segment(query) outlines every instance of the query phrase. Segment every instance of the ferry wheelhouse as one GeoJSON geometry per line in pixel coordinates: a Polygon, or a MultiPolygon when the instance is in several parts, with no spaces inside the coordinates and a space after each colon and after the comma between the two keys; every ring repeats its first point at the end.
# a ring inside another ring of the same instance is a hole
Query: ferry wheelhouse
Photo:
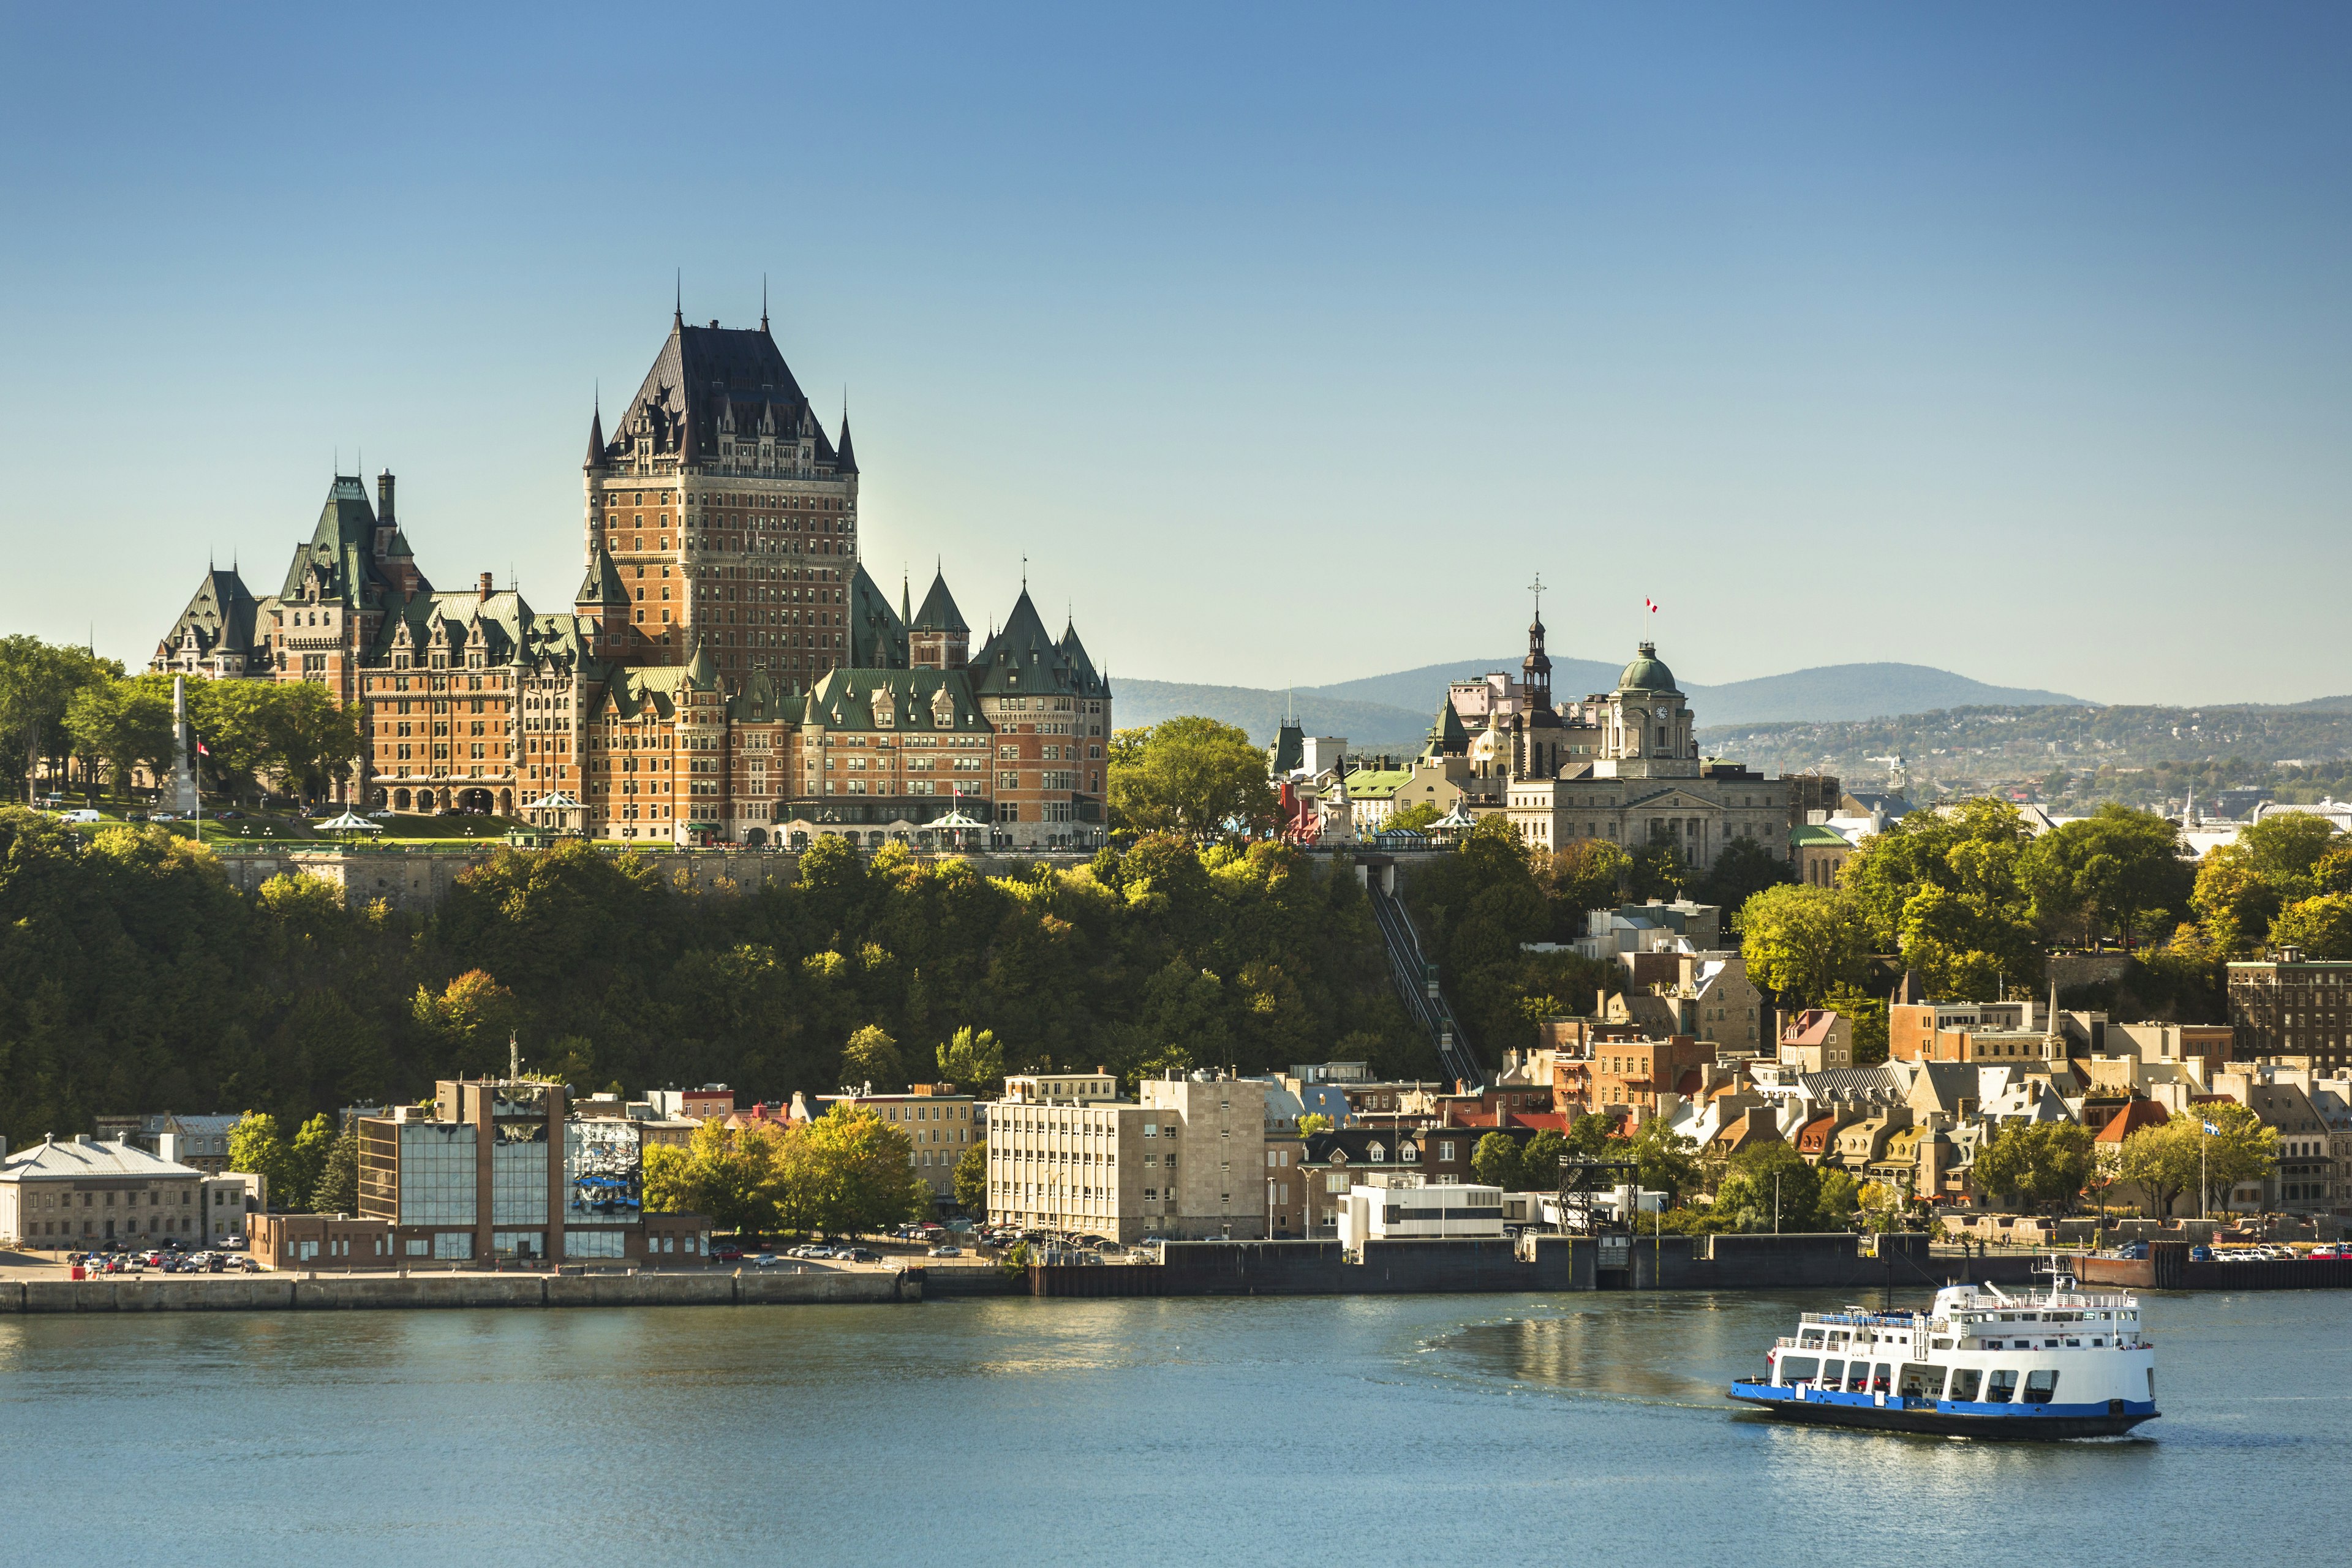
{"type": "Polygon", "coordinates": [[[2142,1334],[2138,1302],[2130,1293],[2084,1292],[2069,1275],[2055,1274],[2042,1294],[2011,1296],[1990,1285],[1943,1288],[1926,1313],[1873,1311],[1863,1308],[1801,1315],[1796,1335],[1780,1338],[1769,1353],[1766,1377],[1735,1381],[1729,1396],[1783,1419],[1896,1431],[2011,1438],[2051,1439],[2120,1435],[2156,1416],[2154,1349],[2142,1334]]]}

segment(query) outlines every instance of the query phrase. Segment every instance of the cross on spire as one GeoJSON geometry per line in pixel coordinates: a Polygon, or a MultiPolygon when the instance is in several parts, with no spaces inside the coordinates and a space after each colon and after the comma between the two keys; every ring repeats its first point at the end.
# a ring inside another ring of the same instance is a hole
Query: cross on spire
{"type": "Polygon", "coordinates": [[[1538,571],[1529,590],[1534,595],[1536,617],[1540,620],[1540,599],[1544,587],[1538,571]]]}

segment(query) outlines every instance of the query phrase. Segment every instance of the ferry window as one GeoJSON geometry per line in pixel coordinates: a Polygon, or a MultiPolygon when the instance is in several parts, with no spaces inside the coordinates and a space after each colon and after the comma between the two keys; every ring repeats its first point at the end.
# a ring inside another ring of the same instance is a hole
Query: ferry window
{"type": "Polygon", "coordinates": [[[2024,1384],[2023,1403],[2041,1405],[2052,1403],[2059,1374],[2055,1369],[2038,1369],[2029,1373],[2024,1384]]]}
{"type": "Polygon", "coordinates": [[[1781,1384],[1811,1383],[1816,1376],[1820,1368],[1820,1359],[1816,1357],[1784,1356],[1780,1359],[1779,1365],[1781,1384]]]}
{"type": "Polygon", "coordinates": [[[1902,1396],[1906,1398],[1937,1399],[1941,1397],[1945,1368],[1927,1363],[1906,1363],[1901,1367],[1899,1385],[1902,1396]]]}
{"type": "Polygon", "coordinates": [[[1850,1363],[1847,1391],[1859,1393],[1867,1391],[1869,1376],[1869,1363],[1857,1360],[1850,1363]]]}
{"type": "Polygon", "coordinates": [[[2014,1370],[1994,1370],[1990,1374],[1985,1392],[1986,1403],[2003,1404],[2011,1402],[2015,1396],[2018,1374],[2014,1370]]]}
{"type": "Polygon", "coordinates": [[[1982,1378],[1981,1370],[1974,1368],[1957,1368],[1952,1371],[1948,1398],[1958,1402],[1974,1402],[1977,1398],[1982,1378]]]}
{"type": "Polygon", "coordinates": [[[1825,1388],[1835,1389],[1842,1385],[1845,1364],[1843,1360],[1832,1359],[1823,1363],[1821,1376],[1821,1385],[1825,1388]]]}
{"type": "Polygon", "coordinates": [[[2156,1394],[2155,1373],[2151,1367],[2147,1373],[2148,1398],[2151,1403],[2155,1400],[2156,1394]]]}
{"type": "Polygon", "coordinates": [[[1886,1363],[1876,1363],[1871,1384],[1873,1391],[1884,1394],[1891,1391],[1890,1366],[1886,1363]]]}
{"type": "Polygon", "coordinates": [[[1806,1348],[1822,1348],[1823,1342],[1823,1333],[1820,1329],[1803,1330],[1800,1337],[1801,1344],[1806,1348]]]}

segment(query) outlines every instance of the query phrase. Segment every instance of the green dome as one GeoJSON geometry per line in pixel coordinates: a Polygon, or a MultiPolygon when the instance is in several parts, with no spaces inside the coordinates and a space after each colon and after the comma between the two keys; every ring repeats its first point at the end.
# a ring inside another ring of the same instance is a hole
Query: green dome
{"type": "Polygon", "coordinates": [[[1619,689],[1628,691],[1648,691],[1679,694],[1672,671],[1655,657],[1655,645],[1649,640],[1638,644],[1637,658],[1624,668],[1620,678],[1619,689]]]}

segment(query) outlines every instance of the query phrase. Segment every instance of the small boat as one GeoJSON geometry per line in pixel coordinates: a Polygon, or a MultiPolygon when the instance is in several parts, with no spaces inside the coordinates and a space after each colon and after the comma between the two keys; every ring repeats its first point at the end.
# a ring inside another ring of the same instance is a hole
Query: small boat
{"type": "Polygon", "coordinates": [[[1926,1313],[1876,1311],[1854,1306],[1839,1312],[1801,1314],[1796,1335],[1780,1338],[1769,1353],[1766,1377],[1734,1381],[1728,1395],[1780,1419],[1891,1431],[2021,1439],[2057,1439],[2121,1435],[2157,1415],[2153,1346],[2142,1336],[2138,1301],[2131,1293],[2084,1291],[2063,1268],[2053,1265],[2046,1291],[2012,1297],[1990,1285],[1947,1286],[1926,1313]]]}

